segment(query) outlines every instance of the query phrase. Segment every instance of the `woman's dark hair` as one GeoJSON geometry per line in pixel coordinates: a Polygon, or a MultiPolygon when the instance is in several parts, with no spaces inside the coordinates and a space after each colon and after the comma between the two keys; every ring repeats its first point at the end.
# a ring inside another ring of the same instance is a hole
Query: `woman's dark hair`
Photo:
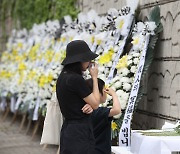
{"type": "MultiPolygon", "coordinates": [[[[103,96],[103,89],[105,85],[105,82],[101,79],[98,78],[98,85],[99,91],[103,96]]],[[[86,82],[91,91],[93,91],[93,82],[92,78],[88,79],[87,78],[86,82]]]]}
{"type": "Polygon", "coordinates": [[[77,62],[75,63],[64,65],[64,67],[62,71],[62,72],[66,72],[64,71],[68,72],[72,72],[82,75],[83,74],[82,71],[82,66],[81,62],[77,62]]]}

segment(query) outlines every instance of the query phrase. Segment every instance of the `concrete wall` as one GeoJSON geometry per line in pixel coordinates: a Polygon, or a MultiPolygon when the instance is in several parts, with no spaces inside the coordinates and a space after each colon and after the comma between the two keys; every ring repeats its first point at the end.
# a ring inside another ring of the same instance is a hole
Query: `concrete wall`
{"type": "MultiPolygon", "coordinates": [[[[163,125],[165,120],[172,120],[180,119],[180,57],[180,0],[140,0],[140,4],[141,12],[140,17],[144,20],[148,15],[153,6],[159,5],[161,10],[161,20],[164,27],[164,30],[161,36],[160,41],[156,50],[155,58],[150,69],[143,82],[146,87],[146,90],[143,98],[141,102],[139,103],[137,112],[134,114],[133,125],[134,129],[140,129],[159,128],[163,125]]],[[[83,12],[87,12],[91,9],[95,10],[100,14],[105,14],[109,8],[113,7],[119,9],[125,5],[125,0],[79,0],[79,7],[83,12]]]]}

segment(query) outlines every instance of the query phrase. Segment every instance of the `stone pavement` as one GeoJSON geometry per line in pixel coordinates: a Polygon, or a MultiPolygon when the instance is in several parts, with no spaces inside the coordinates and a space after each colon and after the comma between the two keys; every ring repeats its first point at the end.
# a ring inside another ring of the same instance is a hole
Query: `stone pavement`
{"type": "Polygon", "coordinates": [[[28,134],[28,135],[25,134],[25,130],[21,132],[18,131],[20,124],[19,120],[18,122],[17,120],[12,126],[10,126],[10,122],[12,118],[12,116],[8,116],[4,122],[1,121],[2,116],[0,114],[0,154],[56,154],[58,146],[52,146],[48,145],[46,149],[43,152],[41,144],[40,143],[41,134],[39,133],[37,134],[33,140],[31,140],[31,135],[28,134]]]}

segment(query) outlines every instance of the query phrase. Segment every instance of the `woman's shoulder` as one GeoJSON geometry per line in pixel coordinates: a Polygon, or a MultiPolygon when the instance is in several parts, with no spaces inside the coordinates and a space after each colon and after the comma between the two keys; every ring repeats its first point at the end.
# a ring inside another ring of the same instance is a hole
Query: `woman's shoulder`
{"type": "Polygon", "coordinates": [[[84,80],[84,77],[83,79],[82,75],[75,73],[69,73],[68,72],[67,77],[73,80],[84,80]]]}
{"type": "Polygon", "coordinates": [[[76,83],[78,84],[80,82],[85,82],[84,78],[79,74],[75,73],[67,72],[65,72],[60,75],[60,76],[66,80],[67,82],[68,80],[68,84],[70,82],[73,83],[71,82],[76,83]]]}

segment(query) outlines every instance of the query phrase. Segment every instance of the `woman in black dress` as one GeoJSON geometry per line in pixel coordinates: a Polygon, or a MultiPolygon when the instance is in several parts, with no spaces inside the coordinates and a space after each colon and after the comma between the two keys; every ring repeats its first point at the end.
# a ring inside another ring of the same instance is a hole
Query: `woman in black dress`
{"type": "Polygon", "coordinates": [[[94,109],[98,108],[99,103],[100,99],[97,80],[98,72],[97,64],[94,63],[93,67],[89,68],[90,73],[93,80],[93,92],[90,90],[82,76],[82,72],[86,70],[92,64],[91,60],[95,59],[98,55],[92,52],[89,48],[86,42],[81,40],[71,41],[67,46],[66,51],[66,57],[62,63],[64,67],[60,75],[57,80],[56,89],[57,96],[61,111],[65,119],[61,130],[60,143],[60,154],[94,154],[94,149],[95,141],[94,139],[92,126],[91,122],[90,115],[82,112],[82,107],[87,103],[94,109]]]}

